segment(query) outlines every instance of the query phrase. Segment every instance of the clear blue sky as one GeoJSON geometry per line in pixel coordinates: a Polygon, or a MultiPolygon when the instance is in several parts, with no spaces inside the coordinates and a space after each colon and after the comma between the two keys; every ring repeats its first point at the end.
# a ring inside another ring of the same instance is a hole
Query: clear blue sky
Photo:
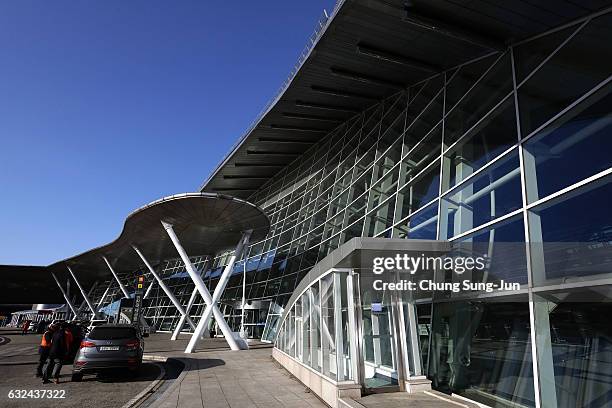
{"type": "Polygon", "coordinates": [[[135,208],[166,195],[196,190],[288,75],[324,8],[331,10],[334,0],[266,1],[42,1],[19,0],[0,3],[0,264],[48,264],[108,242],[118,236],[126,215],[135,208]]]}

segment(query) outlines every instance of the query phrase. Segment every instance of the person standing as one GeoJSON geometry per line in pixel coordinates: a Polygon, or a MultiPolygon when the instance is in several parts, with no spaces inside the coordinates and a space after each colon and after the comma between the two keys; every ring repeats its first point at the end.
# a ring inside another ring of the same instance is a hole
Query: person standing
{"type": "Polygon", "coordinates": [[[22,335],[26,335],[29,329],[30,325],[30,320],[25,320],[22,326],[22,335]]]}
{"type": "Polygon", "coordinates": [[[59,377],[63,362],[64,359],[68,356],[72,340],[72,334],[67,329],[67,323],[62,323],[60,327],[54,332],[51,340],[51,344],[48,357],[43,370],[43,384],[50,383],[49,378],[53,377],[55,383],[59,385],[59,377]]]}
{"type": "Polygon", "coordinates": [[[42,336],[41,342],[39,348],[39,361],[36,372],[36,377],[43,377],[43,367],[48,358],[54,332],[57,330],[57,325],[51,324],[42,336]]]}

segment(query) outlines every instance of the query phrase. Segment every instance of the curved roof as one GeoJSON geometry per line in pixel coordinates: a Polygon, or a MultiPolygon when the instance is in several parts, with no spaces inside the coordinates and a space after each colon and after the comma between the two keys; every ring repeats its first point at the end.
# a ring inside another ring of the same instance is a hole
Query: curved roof
{"type": "Polygon", "coordinates": [[[179,257],[177,252],[160,221],[171,223],[185,250],[190,255],[215,254],[235,247],[244,231],[252,230],[251,242],[255,242],[265,237],[269,229],[269,220],[266,214],[258,207],[246,201],[225,195],[213,193],[185,193],[162,198],[134,211],[127,217],[120,235],[112,242],[47,266],[0,266],[0,291],[3,295],[3,303],[17,301],[21,303],[61,301],[61,296],[49,272],[55,272],[60,280],[67,278],[66,264],[71,266],[80,282],[87,289],[95,280],[108,279],[110,272],[101,257],[106,257],[117,272],[131,271],[143,267],[142,262],[131,246],[136,245],[153,265],[165,259],[179,257]]]}
{"type": "Polygon", "coordinates": [[[229,153],[202,184],[201,191],[223,192],[244,198],[249,197],[282,169],[348,119],[397,92],[434,75],[472,60],[504,49],[506,45],[532,36],[608,6],[608,1],[592,0],[578,2],[567,0],[541,0],[537,2],[509,2],[505,0],[474,0],[467,2],[450,0],[338,0],[337,6],[312,41],[312,45],[280,93],[237,142],[229,153]]]}

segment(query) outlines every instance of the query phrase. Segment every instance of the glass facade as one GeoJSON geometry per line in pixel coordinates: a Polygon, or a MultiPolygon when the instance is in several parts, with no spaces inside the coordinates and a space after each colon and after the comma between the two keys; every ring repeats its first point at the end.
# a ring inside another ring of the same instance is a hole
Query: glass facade
{"type": "MultiPolygon", "coordinates": [[[[243,280],[251,307],[244,311],[249,336],[276,341],[277,347],[323,375],[342,381],[356,378],[351,368],[347,275],[335,271],[307,289],[293,306],[286,303],[306,273],[333,250],[355,237],[449,240],[455,242],[526,242],[525,252],[510,262],[497,262],[494,277],[525,284],[528,289],[519,295],[501,292],[479,299],[422,299],[401,314],[414,316],[423,373],[442,391],[456,393],[491,406],[535,406],[536,400],[553,401],[560,406],[604,406],[612,390],[604,374],[612,368],[611,334],[603,319],[609,308],[604,301],[612,299],[610,245],[612,238],[612,213],[609,209],[612,196],[612,47],[611,14],[604,14],[516,44],[504,50],[441,73],[401,91],[349,119],[281,171],[248,199],[268,213],[272,226],[266,239],[250,245],[247,262],[237,263],[220,305],[234,331],[240,329],[243,280]],[[601,303],[579,303],[587,282],[596,287],[601,303]],[[284,322],[279,318],[289,305],[284,322]]],[[[381,312],[371,313],[369,300],[363,302],[365,361],[376,373],[387,372],[386,381],[392,385],[398,362],[393,350],[392,314],[385,314],[386,298],[381,312]]],[[[160,330],[172,330],[180,316],[157,286],[151,292],[145,316],[160,330]]],[[[179,301],[186,304],[193,287],[180,261],[170,260],[158,267],[179,301]]],[[[212,292],[229,254],[215,257],[204,279],[212,292]]],[[[190,312],[196,319],[204,306],[200,298],[190,312]]],[[[196,264],[203,268],[205,257],[197,257],[196,264]]]]}

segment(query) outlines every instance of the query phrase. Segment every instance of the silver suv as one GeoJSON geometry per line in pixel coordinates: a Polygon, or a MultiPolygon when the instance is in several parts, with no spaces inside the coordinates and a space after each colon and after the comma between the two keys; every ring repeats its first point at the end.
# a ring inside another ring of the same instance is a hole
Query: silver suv
{"type": "Polygon", "coordinates": [[[141,367],[144,348],[144,342],[138,330],[134,326],[128,325],[105,324],[93,328],[86,337],[82,340],[73,364],[72,381],[82,381],[83,374],[94,373],[111,368],[127,368],[135,375],[141,367]]]}

